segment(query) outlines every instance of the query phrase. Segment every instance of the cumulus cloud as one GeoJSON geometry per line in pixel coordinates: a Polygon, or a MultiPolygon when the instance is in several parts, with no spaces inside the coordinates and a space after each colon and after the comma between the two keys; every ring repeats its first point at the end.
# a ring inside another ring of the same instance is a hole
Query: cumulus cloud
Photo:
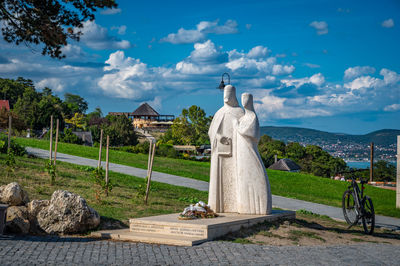
{"type": "Polygon", "coordinates": [[[119,8],[113,8],[111,9],[106,9],[101,11],[100,14],[105,15],[112,15],[121,13],[123,11],[119,8]]]}
{"type": "Polygon", "coordinates": [[[81,40],[84,44],[91,48],[96,50],[111,49],[127,49],[131,47],[130,41],[125,40],[121,40],[114,36],[110,36],[107,29],[95,23],[95,21],[87,21],[83,23],[83,28],[79,30],[83,33],[81,40]]]}
{"type": "Polygon", "coordinates": [[[105,63],[109,65],[104,67],[104,71],[109,71],[109,73],[104,74],[98,82],[98,86],[103,90],[106,95],[121,98],[127,98],[137,100],[142,100],[147,92],[155,90],[154,81],[149,78],[149,70],[146,64],[142,63],[139,59],[134,59],[130,57],[125,57],[124,51],[118,51],[109,55],[109,59],[105,63]]]}
{"type": "Polygon", "coordinates": [[[37,87],[42,89],[46,87],[50,88],[55,92],[62,92],[64,89],[65,88],[63,80],[59,78],[47,78],[43,79],[37,83],[36,84],[37,87]]]}
{"type": "Polygon", "coordinates": [[[196,25],[196,29],[187,30],[183,28],[180,28],[177,33],[172,33],[161,39],[161,42],[167,42],[175,44],[182,44],[200,42],[206,40],[208,34],[234,34],[238,32],[237,26],[237,22],[233,20],[227,20],[224,25],[219,25],[217,20],[215,21],[202,21],[196,25]]]}
{"type": "Polygon", "coordinates": [[[390,28],[394,27],[394,20],[392,18],[388,18],[390,19],[384,20],[381,24],[381,26],[385,28],[390,28]]]}
{"type": "Polygon", "coordinates": [[[291,74],[295,69],[296,68],[292,65],[288,65],[290,66],[285,65],[285,66],[277,64],[278,65],[274,65],[272,69],[272,74],[278,76],[291,74]]]}
{"type": "Polygon", "coordinates": [[[316,31],[318,35],[323,35],[328,33],[328,24],[324,21],[314,21],[312,22],[308,25],[312,27],[317,30],[316,31]]]}
{"type": "Polygon", "coordinates": [[[344,78],[347,79],[353,79],[363,75],[376,73],[375,72],[375,68],[368,66],[358,66],[354,67],[350,67],[344,71],[344,78]]]}
{"type": "Polygon", "coordinates": [[[250,58],[259,58],[266,57],[269,52],[270,52],[267,47],[261,46],[255,46],[257,47],[253,47],[248,53],[247,56],[250,58]]]}
{"type": "Polygon", "coordinates": [[[313,84],[317,86],[321,86],[325,81],[325,80],[324,76],[320,73],[318,73],[311,76],[312,77],[308,77],[297,79],[292,78],[290,79],[285,79],[281,80],[282,83],[288,87],[293,86],[297,88],[298,88],[303,85],[308,83],[313,84]]]}

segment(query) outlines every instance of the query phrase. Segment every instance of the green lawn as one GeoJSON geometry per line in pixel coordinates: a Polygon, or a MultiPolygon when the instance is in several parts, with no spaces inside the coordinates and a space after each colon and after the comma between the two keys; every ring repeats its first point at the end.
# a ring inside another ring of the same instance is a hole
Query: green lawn
{"type": "MultiPolygon", "coordinates": [[[[267,170],[273,194],[332,206],[341,207],[341,203],[343,192],[347,189],[348,183],[314,176],[306,174],[282,172],[282,171],[267,170]]],[[[205,181],[209,181],[209,168],[210,164],[206,162],[198,162],[185,160],[160,157],[155,157],[154,170],[167,173],[196,179],[205,181]]],[[[372,198],[376,213],[387,216],[400,217],[400,210],[395,208],[395,201],[396,193],[395,191],[378,188],[370,186],[366,186],[366,194],[372,198]]],[[[110,152],[110,161],[116,163],[142,168],[147,168],[147,155],[130,153],[112,150],[110,152]]],[[[59,143],[59,151],[63,153],[96,159],[98,155],[98,149],[79,145],[59,143]]],[[[17,138],[17,142],[23,145],[28,146],[48,149],[48,141],[21,138],[17,138]]]]}
{"type": "Polygon", "coordinates": [[[141,217],[162,214],[180,212],[194,200],[200,200],[207,201],[207,193],[189,188],[174,186],[156,182],[152,182],[148,205],[144,205],[143,198],[135,196],[139,190],[139,185],[144,185],[144,179],[117,173],[110,172],[110,179],[113,184],[113,188],[108,197],[103,196],[100,202],[95,197],[95,190],[96,186],[92,180],[90,168],[70,164],[61,162],[57,162],[57,177],[54,185],[50,186],[50,178],[44,170],[44,167],[47,160],[43,159],[22,157],[16,157],[16,166],[14,176],[7,177],[5,166],[5,155],[0,153],[0,186],[12,182],[18,182],[29,193],[30,199],[49,199],[54,191],[60,189],[69,191],[80,195],[86,199],[89,205],[99,212],[103,221],[119,220],[127,225],[129,218],[141,217]]]}
{"type": "MultiPolygon", "coordinates": [[[[210,162],[201,162],[155,156],[153,170],[170,174],[206,181],[208,182],[209,178],[209,172],[210,162]]],[[[136,154],[114,150],[109,150],[109,156],[110,162],[145,169],[147,169],[147,165],[148,155],[142,154],[136,154]]],[[[58,143],[58,152],[94,159],[98,160],[98,148],[66,143],[58,143]]],[[[24,146],[39,148],[49,150],[49,141],[29,138],[15,138],[16,142],[24,146]]],[[[103,155],[102,159],[105,160],[105,150],[103,150],[103,155]]]]}
{"type": "MultiPolygon", "coordinates": [[[[341,207],[343,193],[349,185],[349,183],[340,181],[330,180],[332,179],[318,177],[306,174],[296,173],[292,173],[274,170],[268,170],[269,179],[271,186],[272,194],[292,198],[328,205],[337,207],[341,207]]],[[[396,199],[396,191],[379,188],[367,185],[364,193],[372,198],[376,214],[396,217],[400,217],[400,209],[396,209],[395,205],[396,199]]]]}

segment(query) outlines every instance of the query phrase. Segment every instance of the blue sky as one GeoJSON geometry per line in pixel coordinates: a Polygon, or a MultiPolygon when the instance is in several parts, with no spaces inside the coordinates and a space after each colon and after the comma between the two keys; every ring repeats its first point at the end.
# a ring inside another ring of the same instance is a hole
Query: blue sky
{"type": "Polygon", "coordinates": [[[307,127],[326,131],[358,134],[386,128],[400,129],[400,1],[276,1],[203,1],[199,2],[181,1],[118,1],[118,9],[97,12],[96,21],[84,23],[83,34],[80,43],[72,42],[64,49],[67,59],[55,60],[40,55],[40,48],[17,46],[0,41],[0,77],[13,78],[20,76],[32,79],[39,89],[47,86],[60,96],[67,92],[79,94],[89,101],[89,111],[100,105],[104,113],[115,111],[133,111],[140,103],[147,102],[162,114],[179,114],[182,108],[198,105],[211,115],[222,106],[222,93],[216,89],[224,72],[231,74],[231,83],[237,88],[238,100],[243,92],[253,93],[257,112],[262,125],[307,127]]]}

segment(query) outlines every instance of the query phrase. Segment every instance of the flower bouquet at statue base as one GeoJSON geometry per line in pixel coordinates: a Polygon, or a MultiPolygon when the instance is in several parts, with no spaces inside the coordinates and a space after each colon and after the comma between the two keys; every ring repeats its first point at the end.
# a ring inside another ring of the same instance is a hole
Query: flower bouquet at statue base
{"type": "Polygon", "coordinates": [[[183,220],[190,220],[202,218],[214,218],[219,216],[212,210],[211,210],[210,206],[201,201],[200,201],[194,205],[192,204],[188,207],[185,208],[183,212],[179,215],[178,219],[183,220]]]}

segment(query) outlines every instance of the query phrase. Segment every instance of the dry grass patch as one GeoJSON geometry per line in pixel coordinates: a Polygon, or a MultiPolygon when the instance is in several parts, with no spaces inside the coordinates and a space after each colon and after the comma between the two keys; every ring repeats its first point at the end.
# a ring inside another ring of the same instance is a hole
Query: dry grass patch
{"type": "Polygon", "coordinates": [[[264,223],[248,228],[244,228],[240,231],[226,236],[221,240],[226,240],[244,244],[249,243],[255,244],[284,246],[285,245],[297,245],[304,246],[319,245],[356,244],[361,242],[376,243],[384,243],[396,245],[400,245],[400,233],[398,233],[383,229],[376,229],[374,235],[365,235],[361,226],[357,226],[349,229],[346,223],[333,220],[328,217],[316,215],[311,213],[297,212],[295,220],[282,220],[270,223],[264,223]]]}

